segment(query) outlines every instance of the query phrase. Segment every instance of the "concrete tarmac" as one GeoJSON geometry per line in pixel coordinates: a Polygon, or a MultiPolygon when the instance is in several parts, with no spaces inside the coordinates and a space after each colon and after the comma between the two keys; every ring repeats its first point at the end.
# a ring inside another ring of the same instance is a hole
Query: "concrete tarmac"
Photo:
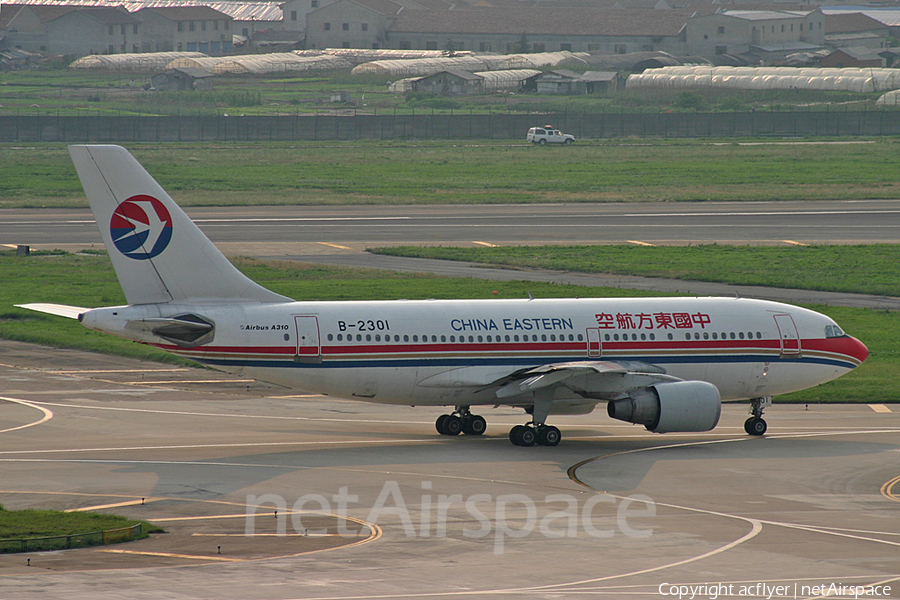
{"type": "MultiPolygon", "coordinates": [[[[553,204],[394,205],[331,206],[187,207],[186,212],[216,245],[253,243],[285,247],[301,243],[373,246],[409,244],[583,244],[639,242],[666,245],[696,243],[771,244],[849,244],[894,243],[900,236],[900,200],[673,203],[661,202],[553,204]]],[[[84,209],[0,209],[0,244],[102,244],[90,210],[84,209]]]]}
{"type": "Polygon", "coordinates": [[[726,405],[718,428],[707,434],[656,435],[609,419],[602,410],[586,416],[555,418],[564,436],[560,447],[515,448],[506,440],[509,427],[526,421],[520,410],[484,408],[478,411],[489,421],[486,436],[446,438],[433,431],[440,409],[382,406],[299,394],[223,374],[0,341],[0,501],[6,508],[91,508],[151,520],[169,531],[142,541],[62,552],[0,555],[0,595],[3,599],[236,598],[660,598],[664,597],[847,598],[849,586],[876,586],[877,597],[900,597],[900,409],[895,405],[776,405],[766,411],[770,431],[761,439],[743,433],[746,405],[726,405]]]}

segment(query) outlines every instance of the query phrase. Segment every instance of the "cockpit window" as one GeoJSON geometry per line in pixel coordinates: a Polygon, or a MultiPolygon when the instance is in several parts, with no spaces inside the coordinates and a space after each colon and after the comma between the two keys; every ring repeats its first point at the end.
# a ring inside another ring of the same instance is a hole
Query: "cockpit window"
{"type": "Polygon", "coordinates": [[[827,325],[825,328],[825,338],[832,338],[841,337],[845,335],[843,331],[836,325],[827,325]]]}

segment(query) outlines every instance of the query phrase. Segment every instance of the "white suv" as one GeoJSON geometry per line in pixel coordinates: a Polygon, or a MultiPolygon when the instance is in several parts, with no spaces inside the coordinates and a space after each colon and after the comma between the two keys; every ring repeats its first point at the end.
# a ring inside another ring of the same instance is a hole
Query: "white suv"
{"type": "Polygon", "coordinates": [[[526,141],[543,145],[547,143],[559,143],[569,145],[575,141],[575,137],[569,134],[565,134],[549,126],[542,127],[533,127],[529,129],[526,137],[526,141]]]}

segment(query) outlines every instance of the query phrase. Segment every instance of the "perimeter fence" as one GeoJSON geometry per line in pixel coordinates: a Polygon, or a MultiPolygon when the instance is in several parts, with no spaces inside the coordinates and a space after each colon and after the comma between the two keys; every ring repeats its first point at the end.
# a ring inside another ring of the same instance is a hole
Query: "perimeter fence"
{"type": "Polygon", "coordinates": [[[12,553],[42,551],[59,550],[120,543],[141,536],[143,524],[139,523],[131,527],[122,528],[79,534],[7,540],[0,540],[0,553],[12,553]]]}
{"type": "Polygon", "coordinates": [[[900,136],[900,109],[874,110],[718,112],[702,113],[548,113],[530,114],[508,113],[478,114],[356,114],[209,116],[87,116],[19,115],[0,116],[0,142],[56,142],[73,143],[283,141],[446,139],[457,140],[523,140],[529,127],[550,124],[581,139],[637,138],[772,137],[900,136]]]}

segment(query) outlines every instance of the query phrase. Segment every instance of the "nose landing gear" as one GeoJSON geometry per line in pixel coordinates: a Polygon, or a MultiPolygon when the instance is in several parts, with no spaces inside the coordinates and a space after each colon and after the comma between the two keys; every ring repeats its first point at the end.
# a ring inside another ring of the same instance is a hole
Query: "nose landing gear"
{"type": "Polygon", "coordinates": [[[752,436],[762,436],[767,430],[767,423],[762,417],[764,409],[772,404],[772,397],[763,397],[761,398],[755,398],[751,400],[751,417],[746,420],[744,424],[744,428],[747,433],[752,436]]]}

